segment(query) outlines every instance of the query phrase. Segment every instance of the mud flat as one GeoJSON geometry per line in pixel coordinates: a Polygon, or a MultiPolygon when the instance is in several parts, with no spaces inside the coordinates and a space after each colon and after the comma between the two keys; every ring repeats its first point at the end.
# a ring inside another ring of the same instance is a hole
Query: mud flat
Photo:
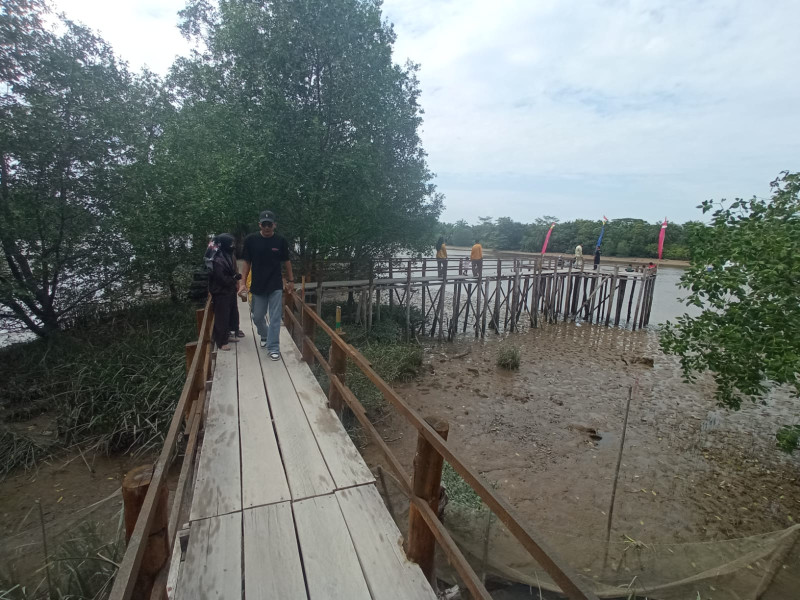
{"type": "MultiPolygon", "coordinates": [[[[419,412],[449,419],[451,443],[532,525],[552,538],[561,535],[603,539],[628,389],[638,378],[638,391],[632,402],[616,500],[611,541],[619,541],[625,536],[650,543],[680,543],[721,540],[758,534],[793,526],[800,517],[800,458],[783,454],[774,446],[778,425],[797,421],[797,401],[785,390],[774,390],[765,405],[747,403],[738,413],[719,408],[713,400],[713,381],[707,376],[692,384],[683,382],[676,359],[660,353],[656,331],[634,332],[586,325],[559,324],[505,337],[491,336],[484,343],[469,339],[426,347],[425,373],[414,381],[395,388],[419,412]],[[522,362],[519,371],[507,372],[494,365],[499,344],[512,344],[521,350],[522,362]]],[[[394,453],[411,470],[416,433],[391,412],[378,426],[394,453]]],[[[373,462],[380,462],[375,450],[367,447],[367,457],[373,462]]]]}

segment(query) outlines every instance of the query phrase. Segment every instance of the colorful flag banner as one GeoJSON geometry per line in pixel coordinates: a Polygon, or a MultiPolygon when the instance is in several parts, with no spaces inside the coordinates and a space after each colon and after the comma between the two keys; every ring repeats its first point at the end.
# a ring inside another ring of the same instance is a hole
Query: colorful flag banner
{"type": "Polygon", "coordinates": [[[604,215],[603,217],[603,226],[602,224],[600,235],[597,242],[596,247],[600,247],[604,233],[605,224],[609,221],[608,220],[604,215]]]}
{"type": "Polygon", "coordinates": [[[546,235],[546,237],[544,241],[541,253],[544,254],[546,250],[553,229],[555,225],[555,222],[553,222],[550,227],[546,235]]]}
{"type": "Polygon", "coordinates": [[[658,248],[658,259],[660,260],[662,259],[663,249],[666,231],[668,224],[667,218],[665,217],[664,221],[663,221],[659,235],[658,248]]]}

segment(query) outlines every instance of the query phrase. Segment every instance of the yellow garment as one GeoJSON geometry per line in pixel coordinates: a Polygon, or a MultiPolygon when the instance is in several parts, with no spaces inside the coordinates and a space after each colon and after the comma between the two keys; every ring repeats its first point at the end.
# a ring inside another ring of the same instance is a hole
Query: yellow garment
{"type": "Polygon", "coordinates": [[[482,259],[482,247],[478,242],[471,248],[470,260],[477,260],[482,259]]]}
{"type": "Polygon", "coordinates": [[[437,252],[436,257],[438,259],[445,259],[447,258],[447,254],[446,245],[443,243],[440,248],[437,252]]]}

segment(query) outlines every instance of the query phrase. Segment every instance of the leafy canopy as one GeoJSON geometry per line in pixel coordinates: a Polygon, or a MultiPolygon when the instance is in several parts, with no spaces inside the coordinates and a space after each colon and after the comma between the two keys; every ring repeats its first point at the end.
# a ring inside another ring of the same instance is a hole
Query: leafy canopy
{"type": "Polygon", "coordinates": [[[675,323],[668,322],[662,331],[661,344],[665,352],[679,355],[684,375],[691,380],[700,372],[711,371],[717,384],[716,398],[723,404],[736,410],[744,399],[757,400],[763,398],[773,384],[785,384],[793,387],[795,394],[800,395],[800,257],[800,173],[785,172],[771,184],[772,196],[769,200],[754,198],[747,200],[738,199],[728,205],[707,200],[701,206],[704,213],[713,212],[710,226],[693,230],[691,267],[683,275],[680,286],[690,292],[684,302],[703,309],[698,317],[681,316],[675,323]]]}

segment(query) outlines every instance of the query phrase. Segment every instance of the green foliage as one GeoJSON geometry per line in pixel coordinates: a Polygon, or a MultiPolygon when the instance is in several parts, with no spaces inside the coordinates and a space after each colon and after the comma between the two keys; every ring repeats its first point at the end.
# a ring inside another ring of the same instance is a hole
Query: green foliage
{"type": "MultiPolygon", "coordinates": [[[[34,403],[53,414],[61,447],[75,443],[91,443],[106,451],[157,448],[162,442],[184,382],[184,344],[195,336],[193,307],[166,302],[158,302],[135,308],[126,313],[104,317],[99,321],[89,321],[49,339],[14,345],[0,350],[0,379],[6,383],[0,391],[0,405],[10,410],[34,403]]],[[[36,459],[54,449],[8,433],[0,437],[0,461],[6,470],[19,466],[31,466],[36,459]]]]}
{"type": "Polygon", "coordinates": [[[509,344],[504,344],[499,347],[496,363],[499,367],[509,370],[515,370],[519,369],[521,360],[521,354],[518,348],[509,344]]]}
{"type": "Polygon", "coordinates": [[[773,194],[770,199],[736,200],[728,205],[706,201],[701,206],[704,213],[712,211],[710,226],[693,228],[691,245],[693,254],[691,267],[683,275],[680,286],[689,292],[685,302],[703,309],[698,317],[681,316],[675,323],[668,322],[662,331],[661,345],[665,352],[679,355],[684,375],[691,380],[700,372],[711,371],[717,384],[716,397],[722,404],[738,409],[743,398],[761,399],[773,384],[788,384],[800,395],[800,305],[797,300],[800,295],[800,173],[784,173],[772,185],[773,194]]]}
{"type": "Polygon", "coordinates": [[[484,510],[487,508],[481,499],[477,494],[452,467],[449,462],[445,461],[443,465],[442,476],[442,483],[446,489],[449,502],[460,507],[472,509],[478,511],[484,510]]]}
{"type": "Polygon", "coordinates": [[[790,453],[800,447],[800,425],[783,426],[776,435],[777,443],[778,448],[785,452],[790,453]]]}
{"type": "MultiPolygon", "coordinates": [[[[445,232],[450,244],[458,246],[471,246],[477,236],[481,239],[484,247],[500,250],[540,252],[550,226],[554,222],[558,223],[552,232],[548,246],[548,253],[572,254],[576,245],[583,245],[585,253],[592,252],[599,236],[602,225],[601,220],[578,220],[562,222],[551,216],[543,216],[532,223],[524,224],[503,216],[493,221],[490,217],[479,217],[479,224],[470,226],[464,219],[454,224],[440,223],[439,229],[445,232]]],[[[662,222],[648,223],[640,219],[622,218],[607,223],[602,244],[603,254],[608,256],[657,258],[657,242],[662,222]]],[[[690,259],[690,244],[691,230],[700,224],[689,222],[684,224],[670,223],[665,241],[663,259],[686,260],[690,259]]]]}
{"type": "Polygon", "coordinates": [[[58,598],[66,600],[98,600],[108,597],[120,562],[125,550],[125,545],[122,536],[122,513],[120,513],[116,533],[110,541],[104,533],[102,524],[91,522],[82,522],[74,531],[70,531],[68,538],[56,547],[47,566],[52,590],[48,590],[48,582],[44,573],[40,573],[42,580],[34,591],[30,593],[24,585],[13,583],[12,578],[7,574],[0,576],[0,600],[32,600],[42,598],[58,598]]]}
{"type": "Polygon", "coordinates": [[[44,336],[54,333],[65,318],[71,318],[90,302],[112,299],[121,289],[128,263],[128,250],[115,217],[123,186],[122,167],[134,161],[137,123],[130,117],[136,113],[132,96],[133,80],[106,44],[87,29],[61,18],[57,34],[43,28],[39,17],[46,7],[38,2],[4,0],[1,30],[13,40],[10,48],[4,43],[0,62],[3,79],[0,113],[0,239],[2,251],[0,262],[0,318],[19,321],[36,334],[44,336]]]}
{"type": "Polygon", "coordinates": [[[173,170],[185,184],[182,193],[199,206],[204,220],[214,217],[221,223],[254,226],[257,212],[268,206],[277,213],[280,229],[297,243],[301,260],[330,256],[358,258],[405,249],[427,251],[443,201],[433,186],[418,133],[421,122],[416,65],[394,66],[391,55],[395,35],[389,23],[382,21],[380,2],[373,0],[312,1],[308,2],[229,0],[213,11],[203,0],[192,0],[181,14],[183,32],[208,48],[204,55],[177,63],[170,78],[174,92],[184,103],[177,134],[183,139],[163,157],[181,167],[173,170]]]}

